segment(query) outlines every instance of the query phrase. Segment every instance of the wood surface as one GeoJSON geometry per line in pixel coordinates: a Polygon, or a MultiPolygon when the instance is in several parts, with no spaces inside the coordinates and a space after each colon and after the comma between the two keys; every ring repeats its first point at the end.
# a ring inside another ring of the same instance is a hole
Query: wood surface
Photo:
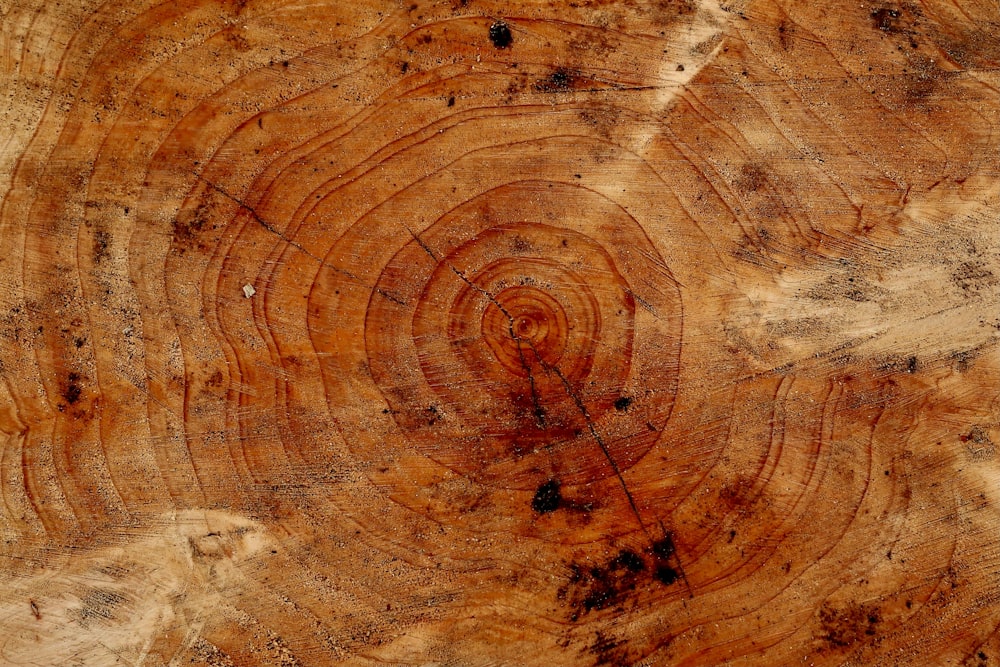
{"type": "Polygon", "coordinates": [[[257,666],[1000,665],[1000,224],[1000,6],[993,0],[840,1],[768,0],[406,0],[0,0],[0,666],[257,666]]]}

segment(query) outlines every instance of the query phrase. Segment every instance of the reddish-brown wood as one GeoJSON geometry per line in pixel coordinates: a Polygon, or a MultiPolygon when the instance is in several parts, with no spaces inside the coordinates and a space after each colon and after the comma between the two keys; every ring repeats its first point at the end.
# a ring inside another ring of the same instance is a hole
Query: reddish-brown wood
{"type": "Polygon", "coordinates": [[[1000,7],[984,0],[830,3],[790,0],[380,1],[170,0],[163,2],[0,0],[0,202],[0,665],[908,665],[1000,665],[1000,383],[1000,228],[998,224],[1000,7]]]}

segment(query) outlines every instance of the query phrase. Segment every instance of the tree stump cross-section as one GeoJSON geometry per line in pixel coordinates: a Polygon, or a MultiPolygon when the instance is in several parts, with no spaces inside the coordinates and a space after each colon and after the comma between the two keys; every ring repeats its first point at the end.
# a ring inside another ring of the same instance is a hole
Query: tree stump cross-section
{"type": "Polygon", "coordinates": [[[824,3],[795,0],[179,0],[127,2],[0,0],[0,665],[176,667],[378,665],[504,666],[929,665],[1000,665],[1000,150],[1000,6],[984,0],[824,3]]]}

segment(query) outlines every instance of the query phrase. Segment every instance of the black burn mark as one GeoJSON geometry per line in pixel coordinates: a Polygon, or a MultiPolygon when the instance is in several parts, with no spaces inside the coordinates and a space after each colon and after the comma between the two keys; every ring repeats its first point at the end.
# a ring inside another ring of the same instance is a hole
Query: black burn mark
{"type": "Polygon", "coordinates": [[[614,407],[617,411],[621,412],[625,412],[629,408],[632,403],[632,398],[624,396],[617,398],[614,403],[614,407]]]}
{"type": "Polygon", "coordinates": [[[505,49],[510,47],[513,41],[513,37],[509,26],[503,21],[496,21],[489,27],[489,38],[494,47],[498,49],[505,49]]]}
{"type": "Polygon", "coordinates": [[[562,503],[561,485],[559,481],[555,479],[550,479],[539,486],[531,502],[531,506],[534,511],[540,514],[545,514],[558,510],[562,503]]]}

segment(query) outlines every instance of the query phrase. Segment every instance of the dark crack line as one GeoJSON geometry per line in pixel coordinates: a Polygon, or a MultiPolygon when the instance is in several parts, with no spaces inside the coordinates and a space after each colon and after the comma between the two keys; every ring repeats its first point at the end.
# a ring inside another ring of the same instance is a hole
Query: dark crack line
{"type": "MultiPolygon", "coordinates": [[[[198,179],[206,184],[215,191],[238,205],[242,208],[249,212],[256,222],[267,231],[273,234],[284,242],[310,257],[321,265],[324,265],[323,259],[315,255],[299,243],[287,237],[279,230],[258,214],[254,208],[237,197],[197,172],[190,172],[198,179]]],[[[356,277],[347,272],[342,272],[355,280],[360,280],[356,277]]]]}
{"type": "MultiPolygon", "coordinates": [[[[534,376],[531,366],[525,358],[522,343],[523,342],[529,345],[539,363],[544,369],[545,365],[534,346],[516,334],[514,330],[514,318],[489,292],[468,280],[464,274],[448,262],[444,262],[447,267],[469,286],[484,296],[501,311],[508,321],[508,332],[516,344],[521,365],[528,377],[534,413],[538,428],[544,428],[545,424],[544,413],[538,395],[534,376]]],[[[407,229],[411,236],[430,257],[436,262],[442,262],[428,245],[416,234],[408,228],[407,229]]]]}
{"type": "MultiPolygon", "coordinates": [[[[521,364],[527,375],[529,382],[534,414],[538,428],[544,428],[545,424],[545,413],[541,406],[537,391],[534,376],[530,364],[527,363],[521,343],[521,338],[514,333],[513,328],[513,321],[498,303],[497,306],[507,317],[509,322],[509,330],[512,338],[517,345],[518,353],[521,364]]],[[[536,359],[538,359],[537,351],[535,353],[536,359]]]]}
{"type": "Polygon", "coordinates": [[[554,372],[564,386],[564,390],[577,406],[584,418],[592,437],[596,441],[615,474],[622,488],[631,509],[644,533],[652,540],[651,536],[643,520],[637,504],[625,480],[621,470],[603,439],[598,432],[586,407],[579,395],[572,387],[568,380],[557,366],[545,364],[542,360],[538,362],[547,370],[554,372]]]}
{"type": "Polygon", "coordinates": [[[321,267],[326,268],[352,280],[357,284],[375,292],[390,301],[399,305],[406,305],[406,302],[380,288],[371,286],[359,277],[351,272],[326,262],[320,257],[311,252],[301,244],[290,238],[265,219],[259,215],[255,209],[238,197],[193,170],[191,174],[215,191],[247,211],[261,227],[288,245],[294,248],[313,260],[321,267]]]}
{"type": "Polygon", "coordinates": [[[547,372],[552,372],[559,378],[567,394],[574,402],[584,418],[590,432],[611,467],[623,490],[631,510],[644,534],[652,541],[652,537],[642,517],[637,504],[625,480],[621,470],[603,439],[597,430],[586,406],[557,366],[545,363],[531,342],[520,337],[514,332],[514,319],[489,291],[482,288],[472,282],[460,271],[449,263],[439,258],[427,244],[411,230],[406,228],[413,238],[429,256],[437,262],[442,262],[465,283],[484,296],[492,303],[508,318],[510,334],[520,348],[522,342],[528,345],[533,352],[540,366],[547,372]]]}

